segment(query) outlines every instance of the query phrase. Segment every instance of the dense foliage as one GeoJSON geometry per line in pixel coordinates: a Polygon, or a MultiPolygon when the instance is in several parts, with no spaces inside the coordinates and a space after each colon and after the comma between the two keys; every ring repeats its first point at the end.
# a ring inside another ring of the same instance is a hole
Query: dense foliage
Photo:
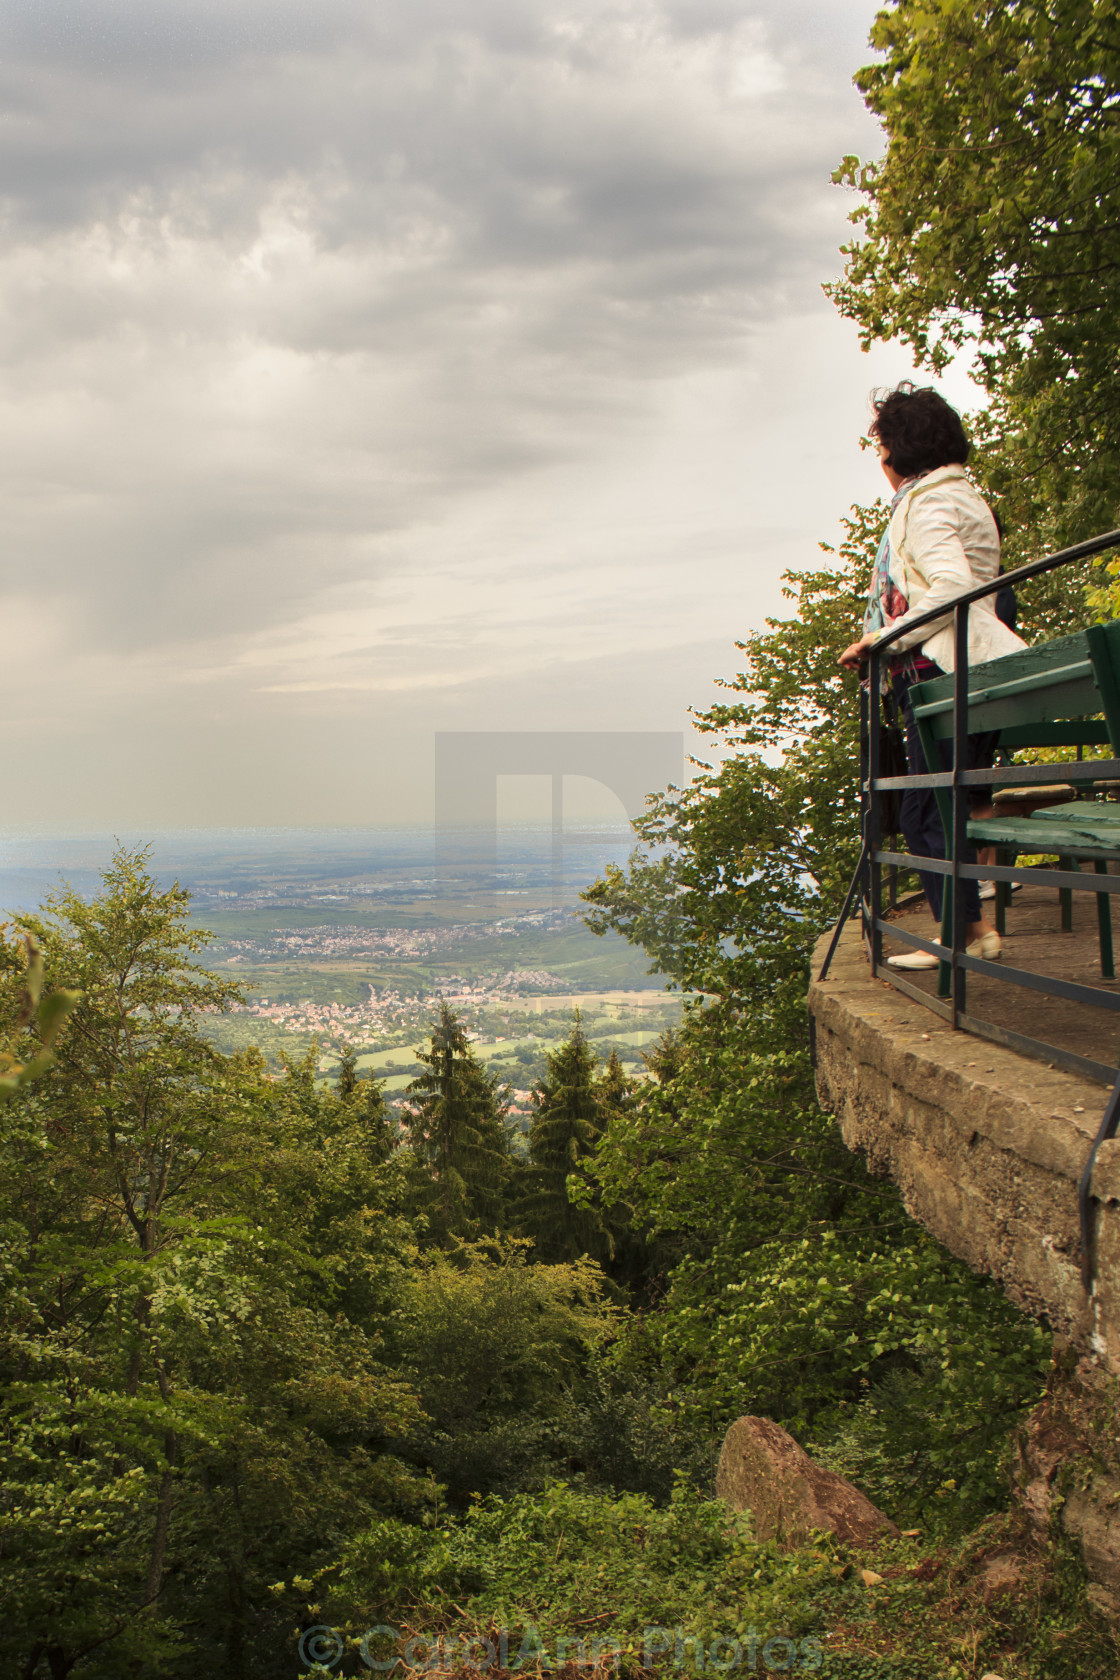
{"type": "MultiPolygon", "coordinates": [[[[450,1257],[433,1248],[428,1204],[417,1208],[416,1179],[426,1167],[437,1190],[442,1159],[398,1146],[376,1085],[343,1077],[341,1094],[320,1087],[311,1057],[273,1080],[258,1056],[221,1057],[199,1030],[200,1017],[236,991],[191,961],[206,935],[188,927],[186,894],[155,887],[139,855],[119,854],[93,903],[65,892],[28,923],[52,985],[60,981],[82,995],[55,1047],[55,1065],[12,1091],[2,1111],[4,1157],[0,1453],[4,1529],[0,1643],[6,1673],[202,1673],[212,1660],[231,1676],[262,1672],[289,1647],[290,1609],[272,1584],[322,1567],[374,1510],[417,1518],[460,1496],[537,1485],[569,1448],[573,1389],[610,1317],[593,1266],[532,1267],[507,1243],[450,1257]]],[[[28,1009],[28,951],[22,939],[4,945],[0,1013],[16,1063],[31,1067],[58,1021],[28,1009]]],[[[470,1195],[490,1193],[489,1159],[458,1150],[470,1195]]],[[[431,1059],[448,1052],[448,1021],[434,1024],[431,1059]]],[[[431,1116],[433,1091],[421,1081],[421,1112],[431,1116]]]]}
{"type": "MultiPolygon", "coordinates": [[[[541,1240],[552,1230],[561,1070],[574,1060],[594,1112],[602,1117],[627,1100],[630,1088],[616,1063],[602,1076],[583,1045],[564,1050],[540,1095],[536,1157],[516,1161],[501,1102],[450,1010],[439,1010],[402,1123],[387,1110],[380,1087],[345,1061],[335,1090],[318,1080],[315,1052],[272,1078],[259,1054],[220,1055],[200,1028],[238,992],[195,963],[207,934],[188,925],[188,895],[153,883],[142,854],[119,853],[94,901],[64,891],[0,949],[0,1024],[8,1076],[0,1116],[6,1170],[0,1189],[0,1517],[3,1523],[0,1646],[5,1673],[65,1675],[264,1674],[291,1654],[305,1597],[296,1584],[328,1566],[372,1517],[427,1523],[484,1495],[537,1488],[575,1462],[596,1476],[595,1447],[624,1384],[606,1392],[595,1362],[618,1317],[618,1293],[579,1245],[568,1242],[569,1263],[537,1264],[524,1174],[551,1170],[541,1240]]],[[[612,1436],[613,1464],[640,1468],[624,1428],[612,1436]]],[[[630,1394],[634,1436],[650,1435],[649,1407],[630,1394]]],[[[595,1211],[570,1209],[573,1223],[599,1230],[595,1211]]],[[[652,1474],[670,1479],[663,1449],[652,1474]]]]}
{"type": "MultiPolygon", "coordinates": [[[[221,1006],[231,989],[189,963],[202,938],[185,927],[185,894],[157,891],[136,857],[120,856],[107,874],[105,896],[91,904],[66,893],[33,926],[51,975],[82,990],[53,1070],[4,1111],[3,1475],[6,1523],[2,1645],[10,1668],[125,1674],[189,1649],[227,1650],[236,1665],[253,1604],[281,1559],[331,1541],[314,1514],[324,1495],[342,1526],[374,1485],[392,1502],[410,1478],[385,1452],[418,1411],[411,1390],[381,1364],[342,1303],[375,1308],[401,1264],[402,1230],[392,1218],[371,1219],[370,1210],[393,1200],[395,1168],[380,1178],[364,1155],[362,1130],[339,1105],[318,1102],[306,1081],[271,1084],[252,1057],[232,1064],[216,1056],[196,1028],[200,1011],[221,1006]]],[[[19,950],[5,948],[8,1017],[24,983],[19,950]]]]}
{"type": "Polygon", "coordinates": [[[383,1521],[356,1537],[330,1578],[317,1583],[327,1624],[319,1651],[364,1673],[366,1658],[388,1664],[399,1650],[416,1669],[433,1668],[445,1675],[481,1667],[599,1672],[616,1664],[626,1673],[813,1672],[825,1680],[969,1680],[990,1670],[1035,1680],[1104,1680],[1114,1674],[1115,1645],[1088,1611],[1075,1565],[1063,1559],[1061,1587],[1038,1560],[1028,1567],[1021,1592],[989,1610],[974,1576],[985,1557],[1020,1541],[1013,1521],[993,1519],[963,1544],[932,1546],[909,1539],[853,1559],[827,1537],[791,1552],[756,1542],[747,1522],[681,1484],[664,1503],[554,1483],[540,1495],[487,1499],[453,1528],[421,1530],[383,1521]],[[869,1592],[862,1572],[867,1567],[883,1585],[869,1592]]]}
{"type": "Polygon", "coordinates": [[[853,1465],[852,1441],[876,1432],[884,1383],[896,1394],[897,1459],[877,1468],[889,1506],[923,1520],[968,1520],[1001,1495],[999,1461],[1009,1418],[1037,1392],[1047,1339],[908,1220],[891,1185],[870,1178],[815,1100],[804,999],[812,944],[833,918],[858,846],[856,684],[834,664],[858,608],[882,521],[882,510],[855,509],[832,565],[788,579],[799,611],[740,644],[746,660],[730,700],[697,719],[728,755],[685,790],[656,797],[638,827],[642,844],[626,872],[615,868],[586,893],[592,927],[616,930],[642,944],[683,987],[703,993],[644,1101],[611,1122],[595,1166],[605,1202],[623,1201],[678,1254],[663,1303],[615,1347],[615,1359],[672,1375],[679,1406],[705,1417],[713,1433],[740,1410],[778,1418],[853,1465]]]}

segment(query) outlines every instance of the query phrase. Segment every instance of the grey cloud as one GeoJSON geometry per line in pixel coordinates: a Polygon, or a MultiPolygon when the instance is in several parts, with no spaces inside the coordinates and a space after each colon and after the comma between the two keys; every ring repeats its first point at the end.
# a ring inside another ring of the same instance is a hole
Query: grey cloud
{"type": "MultiPolygon", "coordinates": [[[[666,244],[722,221],[729,231],[743,207],[737,188],[750,163],[731,135],[718,139],[667,89],[667,102],[641,101],[640,77],[653,25],[680,47],[706,40],[718,55],[752,19],[746,11],[700,24],[695,8],[605,7],[587,1],[563,10],[515,3],[346,5],[158,6],[139,0],[115,7],[35,6],[9,13],[4,56],[0,165],[13,215],[68,223],[90,214],[109,215],[143,188],[160,210],[178,185],[214,230],[249,226],[265,184],[292,172],[324,186],[319,226],[325,238],[348,239],[363,221],[380,234],[384,194],[393,182],[431,193],[491,237],[483,243],[522,260],[553,260],[596,234],[606,249],[623,251],[635,233],[666,244]],[[153,80],[113,44],[166,39],[166,78],[153,80]],[[568,195],[567,214],[541,213],[540,190],[568,195]],[[196,39],[212,45],[207,55],[187,49],[196,39]]],[[[760,100],[754,123],[746,106],[743,140],[760,151],[756,173],[795,178],[804,103],[811,102],[818,122],[838,91],[799,60],[796,98],[760,100]],[[766,131],[777,123],[783,144],[766,146],[766,131]]],[[[768,30],[773,51],[788,60],[793,49],[782,28],[768,30]]]]}
{"type": "Polygon", "coordinates": [[[318,0],[310,7],[301,0],[194,0],[188,5],[179,0],[26,0],[6,7],[0,29],[0,45],[7,54],[20,53],[29,64],[65,65],[84,72],[160,72],[172,79],[198,74],[213,65],[282,51],[307,51],[353,30],[357,7],[342,0],[318,0]]]}
{"type": "MultiPolygon", "coordinates": [[[[25,632],[27,667],[83,684],[91,707],[170,706],[182,752],[192,716],[211,747],[248,692],[262,743],[276,707],[340,711],[326,679],[374,669],[419,682],[434,648],[452,685],[494,686],[446,652],[479,641],[479,670],[500,668],[502,642],[557,640],[556,671],[575,670],[582,606],[540,580],[568,557],[539,534],[608,459],[634,478],[633,504],[573,538],[582,566],[602,568],[602,625],[624,625],[634,591],[645,586],[639,504],[660,491],[635,464],[647,438],[688,432],[667,394],[728,366],[748,385],[793,316],[823,309],[817,283],[834,270],[846,205],[826,183],[836,156],[874,135],[836,63],[854,55],[870,9],[840,0],[619,0],[380,0],[18,0],[0,17],[0,593],[25,632]],[[457,565],[478,596],[426,642],[425,612],[457,565]],[[331,651],[349,612],[363,612],[378,632],[357,649],[331,651]],[[310,674],[319,696],[266,695],[310,674]],[[411,604],[394,619],[391,589],[403,579],[411,604]]],[[[678,633],[659,595],[650,640],[678,633]]],[[[629,669],[638,657],[620,629],[617,650],[629,669]]],[[[727,386],[728,423],[746,425],[727,386]]],[[[688,469],[704,484],[701,446],[688,469]]]]}

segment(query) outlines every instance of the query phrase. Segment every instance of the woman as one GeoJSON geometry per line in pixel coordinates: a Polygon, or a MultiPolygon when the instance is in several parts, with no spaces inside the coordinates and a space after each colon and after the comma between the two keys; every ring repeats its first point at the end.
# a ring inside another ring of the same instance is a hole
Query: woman
{"type": "MultiPolygon", "coordinates": [[[[875,419],[870,430],[877,442],[883,470],[894,492],[889,523],[877,555],[862,636],[840,655],[841,666],[857,670],[879,637],[999,574],[1000,542],[994,515],[964,473],[970,447],[958,414],[934,391],[906,383],[874,401],[875,419]]],[[[910,773],[928,773],[909,701],[910,685],[954,670],[954,633],[951,613],[893,641],[885,671],[903,716],[910,773]]],[[[944,858],[944,836],[933,791],[906,790],[899,819],[911,855],[944,858]]],[[[1026,646],[997,616],[995,594],[974,603],[969,610],[969,665],[990,661],[1026,646]]],[[[995,960],[1001,955],[1000,938],[981,916],[978,882],[962,882],[968,954],[995,960]]],[[[993,762],[994,735],[970,735],[968,768],[985,768],[993,762]]],[[[941,920],[942,876],[923,872],[919,877],[939,930],[941,920]]],[[[937,967],[938,957],[923,951],[889,958],[890,966],[911,970],[937,967]]],[[[973,804],[986,804],[991,793],[981,789],[968,791],[973,804]]],[[[952,743],[940,743],[944,768],[952,767],[952,743]]],[[[975,862],[975,852],[968,851],[961,860],[975,862]]]]}

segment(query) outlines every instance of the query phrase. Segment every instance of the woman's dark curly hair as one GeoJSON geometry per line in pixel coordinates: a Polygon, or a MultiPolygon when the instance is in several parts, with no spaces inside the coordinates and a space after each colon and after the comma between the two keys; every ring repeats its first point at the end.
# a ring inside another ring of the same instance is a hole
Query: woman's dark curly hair
{"type": "Polygon", "coordinates": [[[966,463],[971,449],[959,415],[933,388],[917,388],[908,380],[893,390],[873,395],[875,417],[869,431],[886,449],[885,461],[904,479],[953,463],[966,463]]]}

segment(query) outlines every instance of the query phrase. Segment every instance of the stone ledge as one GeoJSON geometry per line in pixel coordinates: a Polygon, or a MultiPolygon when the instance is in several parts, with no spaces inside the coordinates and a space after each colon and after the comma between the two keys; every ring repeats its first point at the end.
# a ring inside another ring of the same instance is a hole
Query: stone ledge
{"type": "MultiPolygon", "coordinates": [[[[1120,1369],[1120,1139],[1103,1146],[1095,1172],[1097,1281],[1087,1298],[1080,1279],[1077,1186],[1108,1096],[1101,1086],[967,1034],[953,1032],[940,1019],[869,973],[858,926],[848,924],[825,982],[814,981],[809,993],[819,1097],[837,1116],[847,1146],[864,1152],[872,1169],[895,1178],[909,1212],[970,1266],[995,1278],[1018,1304],[1048,1322],[1116,1374],[1120,1369]]],[[[821,940],[812,970],[818,974],[828,942],[821,940]]]]}

